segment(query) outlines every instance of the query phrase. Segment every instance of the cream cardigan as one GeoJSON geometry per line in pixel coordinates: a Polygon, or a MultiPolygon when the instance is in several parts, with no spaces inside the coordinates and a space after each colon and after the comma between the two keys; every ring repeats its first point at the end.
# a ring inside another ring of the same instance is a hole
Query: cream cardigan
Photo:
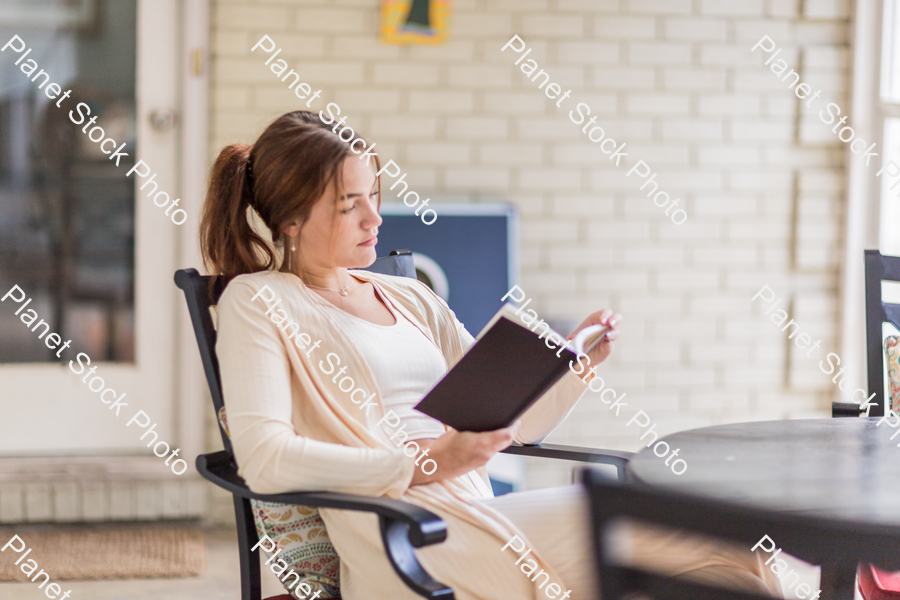
{"type": "MultiPolygon", "coordinates": [[[[527,538],[508,518],[477,501],[485,496],[466,476],[410,488],[415,462],[395,446],[377,422],[383,415],[378,388],[370,369],[350,338],[336,324],[302,281],[292,274],[268,271],[236,277],[227,287],[217,307],[218,340],[217,349],[231,437],[240,473],[252,490],[262,493],[320,490],[399,498],[433,510],[448,522],[448,540],[428,551],[430,555],[462,552],[482,561],[495,562],[496,578],[473,585],[463,579],[468,575],[460,572],[458,581],[442,581],[457,590],[469,589],[457,598],[504,598],[511,582],[523,579],[517,568],[500,559],[499,548],[514,535],[527,538]],[[373,407],[362,410],[316,366],[330,352],[336,353],[353,374],[356,385],[376,394],[373,407]],[[301,350],[264,312],[270,307],[260,299],[250,300],[266,284],[282,302],[279,307],[315,341],[321,339],[321,346],[311,351],[301,350]],[[455,547],[469,539],[484,539],[484,533],[496,541],[496,547],[455,547]]],[[[456,363],[472,341],[447,305],[426,286],[414,279],[354,271],[353,276],[379,286],[396,308],[438,346],[449,367],[456,363]]],[[[342,587],[345,598],[352,598],[344,581],[365,577],[374,591],[380,588],[375,578],[387,578],[383,590],[393,585],[396,575],[380,571],[364,573],[368,561],[363,549],[381,546],[377,527],[362,526],[358,516],[348,511],[325,510],[320,511],[342,560],[342,587]]],[[[587,387],[571,371],[524,415],[517,441],[531,444],[545,437],[569,412],[587,387]]],[[[534,555],[555,582],[560,580],[536,551],[534,555]]],[[[483,467],[477,472],[487,483],[487,474],[483,467]]]]}

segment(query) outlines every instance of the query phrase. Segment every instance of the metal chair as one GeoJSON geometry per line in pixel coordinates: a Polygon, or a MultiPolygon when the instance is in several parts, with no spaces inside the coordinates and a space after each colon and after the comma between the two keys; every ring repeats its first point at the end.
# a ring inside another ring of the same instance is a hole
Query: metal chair
{"type": "MultiPolygon", "coordinates": [[[[885,280],[900,282],[900,257],[884,256],[877,250],[865,250],[865,291],[866,325],[867,381],[869,395],[875,394],[874,399],[878,401],[866,411],[860,404],[832,402],[832,417],[857,417],[863,414],[874,417],[884,416],[885,407],[889,402],[885,394],[884,377],[884,346],[883,323],[890,323],[900,332],[900,305],[887,303],[882,300],[881,282],[885,280]]],[[[900,573],[886,573],[871,565],[861,564],[859,568],[859,587],[864,600],[875,600],[875,598],[900,598],[900,573]]]]}
{"type": "MultiPolygon", "coordinates": [[[[638,567],[618,563],[610,537],[611,529],[623,519],[639,521],[680,529],[730,541],[746,547],[748,551],[767,534],[772,541],[770,553],[775,553],[775,546],[805,561],[823,566],[822,599],[853,600],[853,584],[830,575],[844,570],[839,567],[857,561],[875,562],[893,568],[900,568],[900,526],[888,526],[861,521],[834,520],[805,514],[770,511],[643,485],[622,485],[608,480],[592,469],[584,468],[580,477],[588,492],[600,594],[603,600],[621,600],[638,591],[657,600],[760,600],[771,597],[706,585],[645,570],[638,567]]],[[[790,588],[798,584],[796,578],[790,588]]]]}
{"type": "MultiPolygon", "coordinates": [[[[238,533],[241,571],[242,600],[261,600],[259,550],[250,550],[259,541],[249,499],[298,505],[372,512],[378,515],[385,551],[392,566],[409,588],[425,598],[450,600],[454,597],[451,589],[432,578],[417,561],[413,549],[443,542],[447,537],[446,524],[436,515],[418,506],[394,499],[325,492],[295,492],[280,494],[259,494],[252,492],[238,474],[230,441],[220,422],[219,428],[225,450],[198,456],[196,462],[197,469],[204,478],[233,494],[238,533]]],[[[195,268],[175,272],[175,283],[184,292],[216,414],[224,407],[218,363],[215,352],[216,332],[208,309],[218,301],[225,287],[217,282],[210,287],[210,276],[201,276],[195,268]]],[[[619,479],[624,481],[626,465],[633,453],[556,445],[509,446],[504,453],[614,465],[617,469],[619,479]]],[[[387,257],[377,259],[367,270],[392,275],[416,277],[410,250],[395,250],[387,257]]]]}
{"type": "MultiPolygon", "coordinates": [[[[869,408],[868,416],[879,417],[884,416],[885,396],[883,359],[884,355],[882,327],[884,323],[890,323],[900,332],[900,305],[888,303],[882,300],[881,282],[886,280],[900,282],[900,257],[884,256],[877,250],[865,250],[865,296],[866,318],[866,339],[868,395],[875,394],[876,403],[869,408]]],[[[859,404],[834,402],[832,408],[832,417],[854,417],[866,412],[859,404]]]]}

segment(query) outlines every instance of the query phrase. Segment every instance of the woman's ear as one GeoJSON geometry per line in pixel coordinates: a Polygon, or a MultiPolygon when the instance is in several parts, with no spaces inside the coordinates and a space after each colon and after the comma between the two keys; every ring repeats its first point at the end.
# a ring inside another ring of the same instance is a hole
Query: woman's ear
{"type": "Polygon", "coordinates": [[[298,219],[292,219],[283,227],[282,232],[286,235],[292,237],[296,237],[301,232],[302,225],[298,219]]]}

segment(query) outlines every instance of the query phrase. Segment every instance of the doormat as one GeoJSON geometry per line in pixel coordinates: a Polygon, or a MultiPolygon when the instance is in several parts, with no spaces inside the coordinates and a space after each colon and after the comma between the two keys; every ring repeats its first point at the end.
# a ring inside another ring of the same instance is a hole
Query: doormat
{"type": "Polygon", "coordinates": [[[4,546],[16,534],[27,544],[22,553],[11,559],[10,554],[15,546],[8,548],[0,557],[0,581],[25,581],[30,580],[21,569],[31,558],[45,571],[52,574],[54,580],[79,580],[188,577],[201,575],[206,569],[206,547],[203,532],[195,527],[158,527],[142,525],[99,527],[56,526],[52,529],[26,527],[0,527],[0,547],[4,546]],[[29,548],[33,549],[18,566],[14,564],[29,548]]]}

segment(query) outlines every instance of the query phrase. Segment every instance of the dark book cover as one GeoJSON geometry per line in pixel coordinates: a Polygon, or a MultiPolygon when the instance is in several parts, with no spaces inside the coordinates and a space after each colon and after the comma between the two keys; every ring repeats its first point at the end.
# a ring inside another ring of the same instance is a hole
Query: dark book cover
{"type": "MultiPolygon", "coordinates": [[[[575,360],[586,338],[593,336],[591,348],[601,340],[608,328],[600,326],[592,326],[579,333],[567,349],[552,348],[545,343],[549,333],[541,337],[524,326],[514,314],[514,309],[507,304],[498,312],[463,358],[435,385],[415,408],[460,431],[490,431],[510,426],[567,372],[570,362],[575,360]]],[[[565,345],[565,336],[559,337],[565,345]]]]}

